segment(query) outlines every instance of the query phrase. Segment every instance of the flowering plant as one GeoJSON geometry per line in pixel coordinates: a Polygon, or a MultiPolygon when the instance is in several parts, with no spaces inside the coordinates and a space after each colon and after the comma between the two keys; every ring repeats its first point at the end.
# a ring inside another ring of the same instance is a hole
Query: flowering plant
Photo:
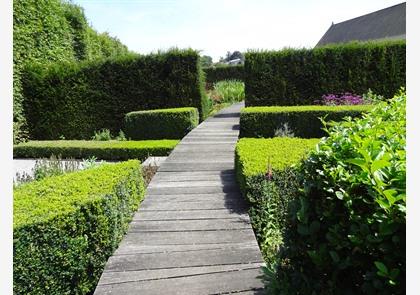
{"type": "Polygon", "coordinates": [[[325,105],[359,105],[368,103],[363,99],[363,97],[362,96],[353,94],[348,92],[340,94],[336,95],[337,94],[331,94],[323,95],[321,100],[315,101],[320,104],[325,105]]]}

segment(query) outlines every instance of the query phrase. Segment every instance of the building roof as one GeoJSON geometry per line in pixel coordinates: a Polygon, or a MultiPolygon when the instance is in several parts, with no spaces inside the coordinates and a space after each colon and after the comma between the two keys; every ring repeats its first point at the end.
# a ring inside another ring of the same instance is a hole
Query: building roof
{"type": "Polygon", "coordinates": [[[362,41],[384,39],[405,39],[406,33],[406,3],[405,2],[380,10],[352,19],[339,23],[330,25],[331,26],[317,44],[316,47],[332,43],[343,43],[351,41],[362,41]]]}

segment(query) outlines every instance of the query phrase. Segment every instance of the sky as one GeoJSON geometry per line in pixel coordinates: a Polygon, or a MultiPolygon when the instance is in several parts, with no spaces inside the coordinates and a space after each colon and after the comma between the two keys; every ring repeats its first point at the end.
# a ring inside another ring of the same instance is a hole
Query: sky
{"type": "Polygon", "coordinates": [[[237,50],[244,52],[250,49],[280,49],[286,47],[300,48],[305,47],[309,48],[314,47],[333,22],[337,23],[397,4],[404,2],[403,0],[292,0],[73,0],[72,2],[82,6],[90,24],[99,32],[107,32],[116,37],[131,50],[140,53],[145,54],[174,47],[183,48],[190,48],[201,50],[201,55],[210,55],[215,63],[228,52],[237,50]]]}

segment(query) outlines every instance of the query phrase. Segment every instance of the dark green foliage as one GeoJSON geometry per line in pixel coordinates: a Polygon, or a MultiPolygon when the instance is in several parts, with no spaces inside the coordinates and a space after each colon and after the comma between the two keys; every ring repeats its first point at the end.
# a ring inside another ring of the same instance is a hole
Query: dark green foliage
{"type": "Polygon", "coordinates": [[[238,65],[236,66],[229,66],[211,67],[205,68],[203,69],[205,73],[206,77],[206,83],[208,83],[212,84],[219,81],[226,80],[239,80],[243,81],[244,79],[244,66],[242,65],[238,65]]]}
{"type": "Polygon", "coordinates": [[[14,146],[14,158],[48,158],[52,155],[60,156],[63,158],[68,158],[85,159],[93,157],[102,160],[119,160],[138,159],[142,161],[151,156],[166,156],[172,151],[179,141],[177,140],[156,140],[134,141],[71,141],[62,140],[58,141],[31,141],[19,144],[14,146]]]}
{"type": "Polygon", "coordinates": [[[286,107],[248,107],[241,110],[240,119],[240,137],[273,137],[286,128],[292,132],[295,137],[308,138],[325,137],[328,134],[323,130],[324,126],[320,117],[327,121],[339,121],[348,116],[353,117],[361,116],[363,112],[369,111],[373,107],[370,105],[359,105],[357,106],[308,106],[286,107]]]}
{"type": "Polygon", "coordinates": [[[144,184],[140,165],[137,160],[116,164],[106,164],[83,171],[47,178],[17,187],[14,191],[14,225],[13,229],[14,271],[14,294],[92,294],[106,262],[118,245],[127,229],[128,224],[144,195],[144,184]]]}
{"type": "Polygon", "coordinates": [[[14,82],[13,86],[14,92],[14,142],[20,141],[27,137],[26,122],[22,107],[23,96],[21,76],[27,63],[36,61],[44,64],[49,62],[60,61],[69,61],[91,59],[116,55],[128,52],[127,48],[116,39],[103,34],[99,34],[88,26],[82,7],[59,0],[15,0],[13,4],[13,36],[14,82]]]}
{"type": "Polygon", "coordinates": [[[315,146],[319,139],[280,138],[266,139],[244,138],[239,140],[235,152],[235,167],[237,178],[242,192],[250,204],[249,213],[253,227],[263,255],[266,262],[270,263],[274,262],[278,249],[282,242],[282,235],[289,201],[295,198],[298,193],[298,182],[296,168],[291,167],[299,163],[302,158],[315,146]]]}
{"type": "Polygon", "coordinates": [[[109,59],[90,62],[75,63],[69,62],[46,65],[32,64],[24,78],[24,90],[25,96],[24,107],[30,133],[32,139],[57,139],[63,136],[67,139],[89,139],[96,130],[108,129],[115,135],[122,127],[125,114],[131,111],[178,107],[195,107],[199,109],[201,118],[206,117],[208,110],[208,103],[205,95],[201,69],[198,63],[199,56],[196,51],[174,49],[167,52],[144,56],[132,54],[109,59]]]}
{"type": "Polygon", "coordinates": [[[309,105],[320,99],[322,95],[332,93],[336,94],[347,92],[358,94],[366,93],[370,88],[374,93],[390,98],[401,86],[405,86],[406,62],[405,54],[406,46],[405,41],[385,41],[387,42],[353,43],[341,45],[332,45],[311,49],[285,49],[281,51],[273,51],[247,52],[245,66],[246,106],[293,105],[309,105]]]}
{"type": "Polygon", "coordinates": [[[181,139],[189,132],[198,125],[199,119],[199,115],[196,108],[187,107],[185,108],[163,109],[155,110],[130,112],[125,116],[124,125],[124,131],[127,137],[134,140],[149,139],[181,139]]]}
{"type": "Polygon", "coordinates": [[[406,141],[405,94],[399,94],[388,103],[382,103],[369,113],[360,118],[333,124],[328,130],[329,136],[322,140],[301,166],[302,192],[290,210],[284,238],[284,243],[279,253],[279,267],[277,276],[281,294],[405,294],[406,228],[406,141]]]}

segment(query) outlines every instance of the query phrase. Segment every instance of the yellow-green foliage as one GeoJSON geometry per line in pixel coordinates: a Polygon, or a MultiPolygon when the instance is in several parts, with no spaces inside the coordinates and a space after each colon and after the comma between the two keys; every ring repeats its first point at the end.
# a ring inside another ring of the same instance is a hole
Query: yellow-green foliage
{"type": "Polygon", "coordinates": [[[108,258],[118,246],[139,203],[143,198],[145,189],[139,161],[134,160],[116,164],[106,164],[86,170],[47,178],[19,186],[14,191],[14,222],[13,226],[14,268],[14,294],[88,294],[93,291],[99,277],[108,258]]]}
{"type": "Polygon", "coordinates": [[[14,158],[48,158],[52,155],[61,155],[62,158],[74,158],[78,159],[94,157],[105,160],[121,160],[136,159],[143,160],[150,156],[167,156],[179,142],[179,140],[155,140],[133,141],[117,141],[115,140],[107,141],[58,140],[56,141],[32,141],[18,144],[14,146],[14,158]]]}
{"type": "Polygon", "coordinates": [[[314,105],[312,106],[286,106],[282,107],[278,106],[264,107],[246,107],[241,110],[240,121],[240,137],[273,137],[278,130],[284,130],[286,127],[294,136],[304,138],[316,138],[325,136],[327,134],[323,129],[324,126],[320,118],[322,118],[326,121],[341,121],[345,116],[357,117],[372,109],[372,105],[320,106],[314,105]]]}
{"type": "Polygon", "coordinates": [[[124,122],[124,132],[128,138],[137,140],[144,139],[181,139],[190,131],[198,125],[199,119],[199,114],[197,108],[189,107],[182,108],[160,109],[154,110],[130,112],[131,113],[126,114],[124,122]]]}
{"type": "Polygon", "coordinates": [[[269,160],[273,171],[280,171],[286,167],[299,162],[307,153],[311,149],[319,142],[318,138],[311,139],[291,138],[284,137],[286,138],[272,138],[268,139],[248,138],[243,138],[238,141],[236,148],[236,156],[244,176],[248,177],[260,174],[264,174],[267,172],[268,162],[269,160]]]}

